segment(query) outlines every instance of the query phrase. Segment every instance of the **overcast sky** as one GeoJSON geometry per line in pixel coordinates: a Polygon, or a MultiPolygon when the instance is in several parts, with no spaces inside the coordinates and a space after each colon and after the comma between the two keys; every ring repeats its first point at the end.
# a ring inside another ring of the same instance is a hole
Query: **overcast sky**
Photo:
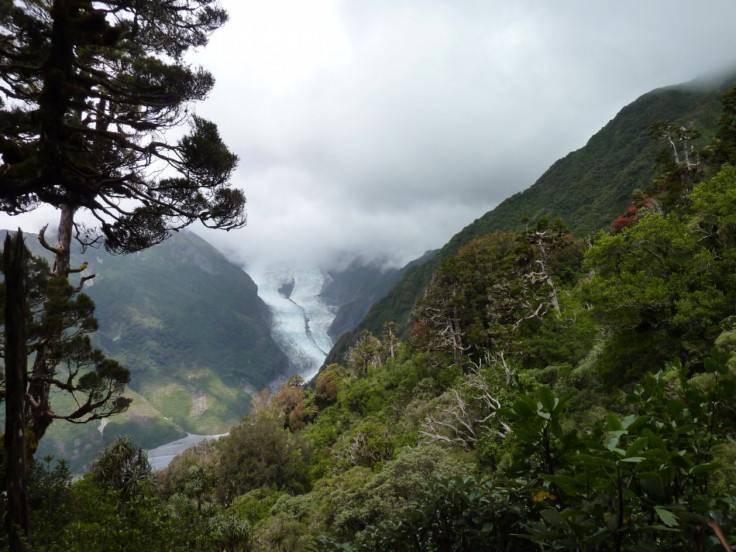
{"type": "MultiPolygon", "coordinates": [[[[233,180],[248,196],[248,225],[242,231],[204,234],[207,239],[242,263],[258,264],[276,260],[298,260],[323,264],[342,251],[386,256],[403,263],[443,244],[455,233],[512,194],[530,186],[555,160],[582,146],[624,106],[651,89],[685,81],[733,65],[736,58],[736,0],[403,0],[221,0],[231,19],[195,59],[213,72],[218,82],[209,100],[195,108],[198,114],[214,120],[241,163],[233,180]]],[[[4,217],[4,226],[19,224],[4,217]]]]}

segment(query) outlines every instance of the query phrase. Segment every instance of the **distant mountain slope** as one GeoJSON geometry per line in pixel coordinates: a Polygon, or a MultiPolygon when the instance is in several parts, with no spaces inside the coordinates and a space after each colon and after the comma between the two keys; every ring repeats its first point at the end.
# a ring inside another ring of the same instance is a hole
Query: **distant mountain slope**
{"type": "Polygon", "coordinates": [[[647,130],[651,123],[661,120],[666,120],[699,129],[702,134],[701,143],[708,143],[714,135],[721,112],[721,99],[724,93],[736,84],[736,79],[729,79],[717,85],[696,82],[654,90],[644,95],[624,108],[580,149],[555,162],[531,187],[510,197],[470,225],[455,237],[466,243],[468,234],[477,235],[500,229],[522,229],[521,218],[526,215],[534,220],[545,214],[555,217],[562,217],[575,234],[582,235],[609,227],[613,219],[629,205],[631,192],[637,188],[644,188],[658,172],[655,161],[658,151],[664,146],[648,136],[647,130]]]}
{"type": "Polygon", "coordinates": [[[101,255],[98,250],[74,257],[90,261],[89,271],[98,274],[86,291],[96,303],[100,329],[96,336],[97,343],[107,352],[128,366],[134,373],[133,387],[137,389],[162,378],[181,378],[191,382],[197,369],[212,369],[229,385],[264,387],[285,370],[285,359],[270,337],[269,310],[257,295],[257,286],[243,270],[233,264],[204,240],[189,232],[177,234],[159,246],[128,256],[101,255]]]}
{"type": "MultiPolygon", "coordinates": [[[[85,261],[89,263],[87,271],[97,275],[84,288],[95,302],[100,329],[93,337],[94,344],[131,370],[130,394],[135,402],[126,414],[111,418],[101,433],[96,426],[74,426],[57,421],[41,444],[39,452],[69,459],[74,469],[79,469],[91,459],[105,442],[122,433],[128,433],[144,447],[151,448],[189,433],[220,434],[240,420],[248,408],[251,391],[265,387],[288,370],[288,360],[270,336],[269,310],[257,295],[257,287],[250,277],[205,241],[190,232],[181,232],[159,245],[136,254],[113,257],[100,248],[74,253],[72,262],[78,265],[85,261]]],[[[27,243],[38,254],[41,250],[34,236],[27,236],[27,243]]]]}
{"type": "Polygon", "coordinates": [[[404,270],[393,268],[382,268],[378,262],[368,263],[362,258],[358,257],[342,270],[334,270],[329,272],[331,280],[324,287],[321,294],[322,298],[329,304],[339,308],[330,328],[329,333],[333,340],[357,326],[368,312],[372,304],[384,297],[401,278],[404,270]]]}
{"type": "Polygon", "coordinates": [[[721,96],[736,84],[736,76],[716,82],[696,81],[685,84],[658,89],[644,95],[624,108],[580,149],[569,154],[555,163],[529,188],[510,197],[459,232],[430,260],[408,269],[403,277],[385,298],[373,305],[366,317],[356,328],[339,339],[328,356],[326,363],[339,362],[355,336],[365,329],[377,333],[387,320],[396,322],[405,329],[411,310],[442,260],[454,255],[475,237],[500,229],[523,229],[522,217],[527,216],[533,221],[544,215],[563,218],[574,233],[584,235],[607,227],[630,203],[630,195],[633,190],[645,187],[658,172],[656,162],[657,152],[663,147],[648,136],[647,129],[652,122],[666,120],[697,128],[702,134],[702,142],[706,143],[713,137],[721,111],[721,96]]]}
{"type": "MultiPolygon", "coordinates": [[[[360,323],[345,328],[326,358],[325,365],[340,362],[356,335],[360,334],[364,330],[368,330],[378,336],[383,330],[383,324],[387,321],[401,321],[406,318],[416,302],[421,292],[431,276],[431,273],[437,265],[435,259],[440,252],[436,250],[430,250],[418,259],[409,263],[392,276],[397,282],[385,294],[365,306],[367,313],[360,323]]],[[[350,308],[353,304],[349,304],[345,307],[350,308]]]]}

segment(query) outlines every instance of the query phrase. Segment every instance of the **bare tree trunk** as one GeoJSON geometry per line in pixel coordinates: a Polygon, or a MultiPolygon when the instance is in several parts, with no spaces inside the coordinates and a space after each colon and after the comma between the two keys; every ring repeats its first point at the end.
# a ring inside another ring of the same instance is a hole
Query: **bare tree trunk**
{"type": "Polygon", "coordinates": [[[50,385],[47,380],[53,375],[56,360],[49,357],[49,341],[45,343],[38,345],[28,387],[26,409],[26,417],[28,428],[34,438],[28,443],[29,455],[35,454],[38,443],[53,420],[53,413],[50,406],[50,385]]]}
{"type": "Polygon", "coordinates": [[[709,522],[710,527],[711,527],[716,535],[722,546],[727,552],[733,552],[732,548],[728,542],[720,526],[715,519],[711,519],[709,522]]]}
{"type": "Polygon", "coordinates": [[[548,268],[548,264],[546,250],[544,246],[544,240],[545,236],[538,236],[538,246],[542,257],[541,264],[542,271],[545,276],[545,282],[550,286],[551,292],[551,297],[550,301],[558,316],[561,312],[559,302],[557,297],[556,288],[550,272],[548,268]]]}
{"type": "Polygon", "coordinates": [[[57,244],[54,253],[55,253],[52,274],[59,276],[68,276],[70,268],[70,257],[75,208],[67,205],[62,205],[58,228],[57,244]]]}
{"type": "Polygon", "coordinates": [[[680,163],[679,155],[675,144],[671,137],[667,134],[665,136],[672,148],[674,157],[675,163],[679,165],[680,163]]]}
{"type": "Polygon", "coordinates": [[[459,364],[462,358],[463,348],[463,334],[462,330],[459,310],[454,302],[454,300],[457,295],[457,286],[453,285],[451,293],[451,315],[448,319],[448,325],[452,343],[453,355],[453,360],[455,364],[459,364]]]}
{"type": "Polygon", "coordinates": [[[5,276],[5,367],[6,395],[5,399],[6,415],[4,443],[6,460],[6,482],[7,502],[6,525],[9,536],[9,552],[19,552],[24,550],[24,538],[27,534],[28,525],[26,448],[25,429],[25,400],[27,372],[25,317],[26,278],[25,261],[25,247],[20,229],[14,242],[8,233],[5,240],[3,257],[5,276]]]}
{"type": "Polygon", "coordinates": [[[461,362],[463,350],[462,335],[462,330],[460,324],[459,314],[456,308],[453,308],[453,317],[449,320],[450,332],[452,340],[453,356],[453,360],[455,364],[459,364],[461,362]]]}

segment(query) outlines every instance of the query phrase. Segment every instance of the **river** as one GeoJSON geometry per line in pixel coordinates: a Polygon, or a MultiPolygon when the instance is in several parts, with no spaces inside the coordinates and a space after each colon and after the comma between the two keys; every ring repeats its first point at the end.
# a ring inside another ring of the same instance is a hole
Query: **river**
{"type": "Polygon", "coordinates": [[[184,438],[168,443],[147,451],[149,461],[154,471],[165,469],[169,464],[173,458],[187,449],[207,439],[211,439],[216,440],[228,433],[215,435],[205,435],[189,434],[184,438]]]}

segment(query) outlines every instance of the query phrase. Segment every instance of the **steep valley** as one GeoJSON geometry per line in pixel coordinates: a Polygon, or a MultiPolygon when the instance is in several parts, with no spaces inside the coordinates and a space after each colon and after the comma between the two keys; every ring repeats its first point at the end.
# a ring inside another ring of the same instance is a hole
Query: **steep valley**
{"type": "MultiPolygon", "coordinates": [[[[150,449],[192,434],[217,434],[225,432],[248,411],[250,395],[257,389],[273,387],[295,373],[309,380],[325,362],[338,362],[363,328],[378,334],[387,319],[405,325],[408,315],[436,267],[474,237],[499,228],[517,228],[523,216],[564,216],[574,231],[584,233],[599,227],[629,205],[630,190],[644,185],[655,171],[656,146],[647,135],[647,126],[656,118],[695,121],[706,136],[712,135],[719,112],[719,96],[726,84],[706,90],[691,86],[666,88],[647,94],[626,108],[582,149],[555,163],[532,188],[507,200],[456,235],[439,253],[433,252],[402,269],[387,269],[359,258],[341,270],[299,269],[283,265],[254,270],[250,276],[203,240],[190,232],[177,233],[164,243],[137,254],[113,257],[98,249],[75,252],[73,263],[89,262],[88,272],[97,275],[84,289],[96,301],[100,328],[94,337],[95,344],[131,370],[132,378],[128,394],[135,399],[129,411],[101,426],[75,426],[56,422],[40,445],[39,456],[50,454],[69,460],[74,471],[83,469],[107,441],[127,432],[142,446],[150,449]],[[587,193],[607,197],[614,192],[609,182],[592,179],[599,172],[618,182],[615,201],[608,199],[600,209],[578,192],[584,180],[587,193]],[[613,152],[617,155],[616,171],[607,166],[613,152]]],[[[38,253],[42,252],[32,235],[27,242],[38,253]]],[[[64,396],[55,403],[63,407],[64,396]]]]}
{"type": "MultiPolygon", "coordinates": [[[[54,423],[40,445],[39,458],[48,454],[68,460],[74,472],[83,469],[105,444],[121,434],[130,434],[143,448],[153,448],[190,434],[217,434],[225,432],[248,411],[252,392],[289,373],[289,361],[271,336],[271,317],[268,308],[258,296],[256,285],[242,269],[231,263],[206,241],[189,232],[180,232],[160,245],[137,254],[114,257],[97,248],[74,252],[73,264],[89,263],[86,273],[96,277],[85,285],[85,292],[95,300],[99,329],[93,336],[94,344],[131,371],[131,380],[127,394],[134,399],[127,413],[109,419],[105,425],[74,425],[62,422],[54,423]]],[[[43,252],[34,235],[28,235],[27,243],[38,255],[43,252]]],[[[61,410],[66,397],[59,396],[54,404],[61,410]]]]}

